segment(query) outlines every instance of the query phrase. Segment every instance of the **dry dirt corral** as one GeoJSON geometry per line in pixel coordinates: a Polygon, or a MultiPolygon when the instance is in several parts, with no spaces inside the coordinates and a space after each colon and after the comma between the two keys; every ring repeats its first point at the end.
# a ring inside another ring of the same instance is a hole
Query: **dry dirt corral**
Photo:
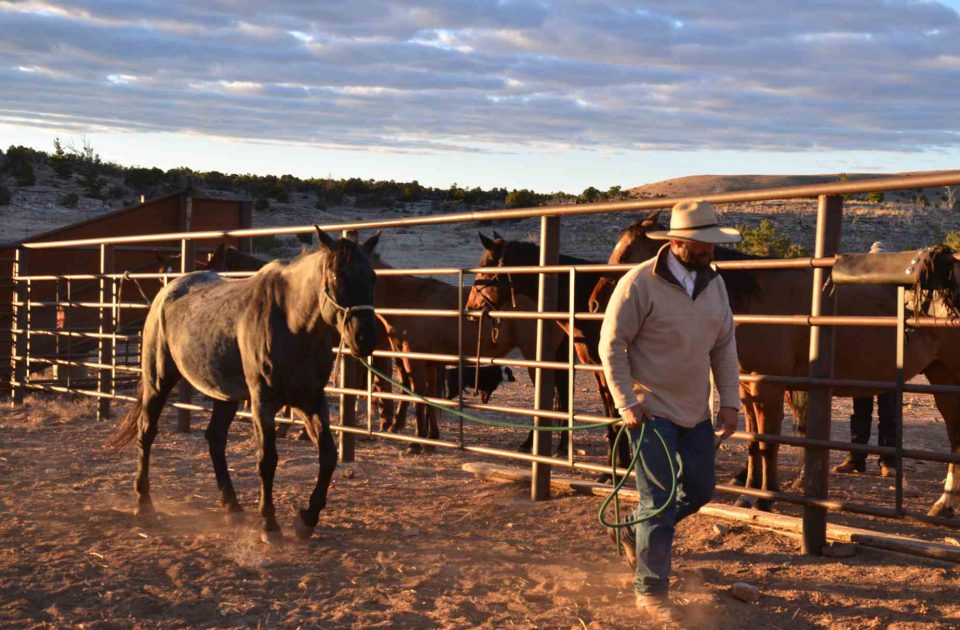
{"type": "MultiPolygon", "coordinates": [[[[306,547],[294,542],[289,528],[285,546],[270,549],[257,541],[258,520],[251,515],[240,525],[226,524],[216,506],[217,493],[202,433],[175,434],[169,409],[164,418],[152,461],[153,492],[162,517],[160,526],[142,529],[132,517],[133,450],[115,454],[101,448],[115,424],[95,422],[92,401],[33,397],[22,407],[0,409],[0,626],[20,628],[203,627],[636,628],[629,572],[596,522],[599,498],[566,495],[534,505],[522,486],[484,483],[459,469],[465,458],[455,451],[410,458],[394,443],[360,441],[356,463],[339,467],[318,532],[306,547]]],[[[689,628],[932,628],[960,626],[960,570],[863,549],[851,560],[811,559],[798,556],[794,539],[732,523],[723,538],[712,532],[713,519],[696,515],[680,526],[676,546],[675,594],[685,609],[689,628]],[[758,606],[735,601],[725,592],[736,581],[749,581],[763,591],[758,606]]],[[[280,465],[275,495],[283,523],[289,523],[312,485],[317,458],[306,443],[280,439],[280,465]]],[[[253,510],[258,491],[250,426],[236,423],[227,453],[242,503],[253,510]]],[[[929,407],[910,406],[908,443],[944,449],[943,427],[929,407]]],[[[852,491],[860,501],[891,498],[886,484],[871,467],[869,476],[831,480],[841,497],[852,491]]],[[[938,464],[908,467],[915,503],[931,502],[944,471],[938,464]]],[[[729,476],[743,459],[741,444],[722,451],[719,470],[729,476]]],[[[508,404],[529,398],[529,385],[521,381],[495,395],[508,404]]],[[[517,440],[516,433],[503,430],[484,433],[486,442],[505,447],[517,440]]],[[[600,455],[599,437],[577,442],[592,455],[600,455]]],[[[796,457],[787,451],[784,470],[795,470],[796,457]]],[[[838,402],[837,419],[846,413],[845,402],[838,402]]],[[[846,423],[837,422],[837,436],[845,435],[846,423]]],[[[950,532],[927,529],[932,539],[950,532]]]]}

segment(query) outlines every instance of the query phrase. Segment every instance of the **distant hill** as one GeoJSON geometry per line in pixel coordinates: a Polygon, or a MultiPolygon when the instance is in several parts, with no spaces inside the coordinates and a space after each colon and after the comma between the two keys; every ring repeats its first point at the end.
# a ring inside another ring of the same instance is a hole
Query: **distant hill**
{"type": "MultiPolygon", "coordinates": [[[[841,177],[840,173],[832,174],[802,175],[697,175],[670,179],[634,187],[628,190],[631,197],[642,198],[680,197],[715,194],[736,191],[837,182],[841,177]]],[[[916,190],[887,193],[887,201],[913,201],[918,194],[924,194],[931,203],[940,195],[945,195],[945,191],[931,189],[922,191],[916,190]]],[[[932,174],[946,171],[919,171],[893,174],[861,173],[847,173],[846,177],[850,181],[882,178],[894,176],[932,174]]]]}

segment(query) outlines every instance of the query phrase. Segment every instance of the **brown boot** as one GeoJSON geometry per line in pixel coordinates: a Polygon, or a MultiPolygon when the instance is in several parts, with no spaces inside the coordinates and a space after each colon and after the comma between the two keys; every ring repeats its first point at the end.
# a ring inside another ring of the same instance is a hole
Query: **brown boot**
{"type": "Polygon", "coordinates": [[[668,596],[664,595],[645,595],[637,594],[636,599],[636,606],[650,624],[658,624],[653,627],[668,627],[682,622],[682,618],[679,612],[670,600],[668,596]]]}
{"type": "Polygon", "coordinates": [[[864,473],[866,469],[865,463],[860,463],[848,458],[840,464],[833,467],[832,471],[836,473],[849,474],[864,473]]]}
{"type": "MultiPolygon", "coordinates": [[[[634,571],[636,568],[636,540],[635,535],[631,527],[623,527],[619,528],[620,536],[620,551],[628,564],[634,571]]],[[[617,528],[612,527],[607,527],[607,533],[616,545],[617,539],[617,528]]]]}

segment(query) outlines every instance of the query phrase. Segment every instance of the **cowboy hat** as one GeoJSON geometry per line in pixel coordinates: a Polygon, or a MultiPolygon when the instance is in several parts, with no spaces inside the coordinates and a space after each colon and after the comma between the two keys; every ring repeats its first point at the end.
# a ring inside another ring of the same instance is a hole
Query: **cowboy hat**
{"type": "Polygon", "coordinates": [[[720,227],[713,207],[708,201],[698,200],[696,201],[682,201],[672,207],[669,230],[648,232],[647,236],[652,239],[666,240],[676,239],[681,240],[715,244],[739,242],[743,238],[737,229],[720,227]]]}

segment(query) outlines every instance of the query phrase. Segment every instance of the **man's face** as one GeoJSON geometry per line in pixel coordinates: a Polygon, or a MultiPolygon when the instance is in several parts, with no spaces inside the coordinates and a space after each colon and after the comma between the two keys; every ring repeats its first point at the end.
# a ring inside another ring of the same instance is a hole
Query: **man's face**
{"type": "Polygon", "coordinates": [[[714,244],[677,240],[671,240],[671,250],[678,259],[688,270],[695,271],[705,271],[713,260],[714,248],[714,244]]]}

